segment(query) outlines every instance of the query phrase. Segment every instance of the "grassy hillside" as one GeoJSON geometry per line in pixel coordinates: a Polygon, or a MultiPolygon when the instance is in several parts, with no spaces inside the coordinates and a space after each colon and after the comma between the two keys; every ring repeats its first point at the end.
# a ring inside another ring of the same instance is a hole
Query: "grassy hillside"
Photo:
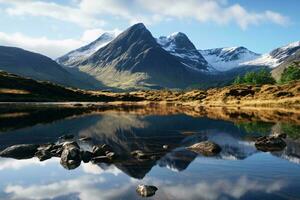
{"type": "Polygon", "coordinates": [[[34,101],[32,102],[39,101],[112,101],[113,99],[111,97],[99,94],[97,95],[93,95],[82,90],[75,90],[70,88],[66,88],[49,82],[34,81],[33,79],[25,78],[5,72],[0,71],[0,101],[34,101]]]}

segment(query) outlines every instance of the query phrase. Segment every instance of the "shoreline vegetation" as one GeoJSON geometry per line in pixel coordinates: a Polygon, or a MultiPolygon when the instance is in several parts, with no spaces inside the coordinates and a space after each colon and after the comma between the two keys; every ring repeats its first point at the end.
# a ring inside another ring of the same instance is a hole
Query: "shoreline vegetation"
{"type": "Polygon", "coordinates": [[[184,91],[170,90],[146,90],[127,92],[93,91],[68,88],[47,82],[36,81],[32,79],[25,78],[4,72],[0,72],[0,102],[87,102],[119,105],[128,104],[140,104],[144,105],[151,104],[167,104],[191,106],[195,107],[199,106],[222,107],[226,106],[231,107],[287,107],[300,108],[300,81],[294,81],[284,84],[249,85],[243,84],[237,84],[220,88],[215,88],[204,90],[188,90],[184,91]]]}

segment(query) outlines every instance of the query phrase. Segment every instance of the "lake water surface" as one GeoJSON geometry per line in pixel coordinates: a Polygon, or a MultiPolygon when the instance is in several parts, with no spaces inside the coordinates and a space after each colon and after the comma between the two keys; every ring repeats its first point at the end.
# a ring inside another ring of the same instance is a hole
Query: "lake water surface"
{"type": "Polygon", "coordinates": [[[14,109],[2,108],[0,114],[0,150],[15,144],[34,143],[39,144],[57,141],[58,137],[64,134],[74,134],[76,139],[84,136],[91,137],[92,141],[79,141],[80,145],[89,149],[95,144],[109,144],[117,154],[124,155],[124,159],[110,165],[102,163],[83,163],[77,168],[73,170],[67,170],[61,166],[59,158],[54,158],[41,162],[36,158],[18,160],[7,158],[0,158],[0,199],[54,199],[58,200],[71,199],[93,200],[142,199],[135,191],[137,185],[142,184],[155,185],[158,189],[155,195],[146,199],[176,200],[201,199],[215,200],[240,199],[273,199],[300,199],[300,115],[296,113],[257,111],[246,112],[221,109],[197,110],[169,108],[149,108],[142,108],[93,110],[85,111],[79,108],[74,110],[50,108],[14,109]],[[282,152],[259,152],[254,145],[253,138],[263,135],[269,135],[273,132],[285,132],[288,136],[286,140],[287,146],[282,152]],[[210,140],[220,145],[222,149],[221,153],[213,157],[206,157],[187,150],[185,147],[204,140],[210,140]],[[139,150],[156,155],[152,159],[140,160],[130,157],[130,151],[139,150]],[[162,147],[168,145],[167,150],[162,147]]]}

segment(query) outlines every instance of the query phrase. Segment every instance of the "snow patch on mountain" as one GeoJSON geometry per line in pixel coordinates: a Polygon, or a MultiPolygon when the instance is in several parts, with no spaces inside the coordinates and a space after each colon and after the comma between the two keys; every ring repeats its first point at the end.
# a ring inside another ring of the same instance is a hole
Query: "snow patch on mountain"
{"type": "Polygon", "coordinates": [[[274,68],[281,64],[289,57],[293,55],[299,50],[300,50],[300,41],[297,41],[281,47],[274,50],[269,53],[265,54],[261,56],[256,59],[246,62],[242,63],[242,65],[249,65],[264,66],[268,66],[272,68],[274,68]]]}
{"type": "Polygon", "coordinates": [[[56,60],[58,63],[63,65],[71,67],[77,63],[87,58],[100,49],[100,48],[105,46],[117,36],[117,33],[113,32],[108,32],[104,33],[97,39],[89,44],[72,51],[61,57],[56,60]]]}
{"type": "Polygon", "coordinates": [[[226,48],[219,48],[203,50],[199,50],[199,51],[210,65],[214,68],[219,71],[226,71],[238,67],[243,63],[247,61],[253,60],[259,57],[260,55],[251,51],[244,47],[228,47],[226,48]]]}

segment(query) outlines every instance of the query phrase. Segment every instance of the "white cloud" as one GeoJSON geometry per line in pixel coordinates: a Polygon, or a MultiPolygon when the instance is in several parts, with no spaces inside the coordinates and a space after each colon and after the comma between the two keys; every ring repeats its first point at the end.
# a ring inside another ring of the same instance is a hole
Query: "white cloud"
{"type": "Polygon", "coordinates": [[[7,14],[22,16],[20,15],[43,16],[50,17],[59,20],[72,22],[85,27],[92,27],[104,25],[107,22],[103,19],[103,16],[109,16],[114,18],[127,20],[131,24],[141,21],[147,24],[149,24],[172,18],[179,19],[194,19],[200,22],[212,22],[222,24],[235,23],[243,29],[245,29],[249,26],[269,22],[281,25],[285,25],[289,23],[289,19],[279,13],[268,10],[261,12],[254,12],[250,11],[238,4],[229,5],[226,0],[165,0],[153,2],[153,0],[81,0],[77,6],[56,4],[52,2],[47,2],[35,0],[25,0],[27,1],[16,0],[8,1],[0,0],[0,2],[10,5],[6,10],[7,14]]]}
{"type": "Polygon", "coordinates": [[[92,174],[99,175],[105,173],[112,174],[116,176],[122,173],[118,168],[113,165],[107,165],[101,166],[94,164],[90,163],[82,163],[82,168],[84,172],[88,174],[92,174]]]}
{"type": "Polygon", "coordinates": [[[44,166],[47,164],[55,162],[59,162],[60,161],[55,158],[53,158],[49,160],[42,162],[39,161],[38,158],[27,159],[23,160],[19,160],[8,158],[1,158],[0,163],[0,171],[3,170],[19,170],[25,167],[31,167],[36,165],[37,166],[44,166]]]}
{"type": "Polygon", "coordinates": [[[84,27],[95,27],[104,25],[105,23],[104,21],[94,16],[87,12],[84,12],[78,8],[69,6],[65,6],[51,2],[49,2],[30,0],[23,1],[17,0],[13,0],[8,2],[4,0],[0,0],[0,3],[4,3],[10,5],[5,11],[10,15],[15,16],[25,16],[23,15],[37,16],[37,17],[41,16],[53,18],[57,20],[65,21],[74,23],[84,27]]]}
{"type": "Polygon", "coordinates": [[[250,12],[245,9],[245,8],[238,4],[231,5],[227,5],[226,1],[212,0],[184,0],[186,1],[168,0],[160,1],[153,4],[151,0],[138,0],[143,6],[154,13],[167,17],[180,18],[180,19],[189,18],[197,20],[200,22],[214,22],[220,24],[227,24],[231,22],[234,22],[244,29],[248,27],[249,25],[258,24],[265,22],[270,22],[282,25],[288,24],[288,18],[278,13],[270,11],[260,12],[262,13],[250,12]]]}
{"type": "Polygon", "coordinates": [[[106,183],[106,180],[102,177],[91,175],[93,176],[83,176],[75,179],[65,180],[43,185],[39,184],[39,185],[24,186],[20,185],[9,185],[5,188],[4,192],[11,194],[11,199],[51,199],[67,195],[75,194],[79,199],[84,200],[99,200],[118,199],[122,194],[126,194],[129,189],[134,186],[130,184],[126,183],[120,186],[117,185],[113,188],[101,189],[97,185],[106,183]]]}
{"type": "MultiPolygon", "coordinates": [[[[118,184],[110,184],[113,183],[111,179],[105,179],[100,176],[90,175],[92,176],[82,176],[75,179],[65,180],[43,185],[43,184],[26,186],[10,184],[5,187],[4,192],[10,194],[12,199],[51,199],[73,194],[76,194],[79,199],[84,200],[103,199],[107,200],[112,199],[134,199],[136,196],[134,189],[142,181],[133,179],[120,179],[118,184]]],[[[158,186],[159,190],[155,196],[158,199],[163,199],[167,196],[171,199],[187,199],[191,200],[202,199],[211,200],[224,199],[224,197],[230,197],[236,199],[240,199],[250,192],[274,193],[279,191],[287,185],[279,180],[268,183],[251,180],[245,177],[241,177],[234,181],[225,179],[221,179],[210,182],[204,180],[194,184],[178,184],[173,181],[156,179],[158,178],[148,177],[143,180],[142,183],[158,186]]]]}
{"type": "Polygon", "coordinates": [[[181,185],[183,184],[168,186],[166,186],[162,189],[168,194],[172,194],[172,196],[181,199],[188,199],[193,200],[200,199],[213,200],[222,199],[223,196],[227,196],[231,197],[235,199],[239,199],[243,197],[246,193],[251,192],[257,192],[270,193],[278,191],[282,189],[286,185],[281,181],[274,181],[273,183],[267,184],[261,183],[257,181],[252,181],[245,177],[240,177],[237,181],[223,180],[217,180],[211,183],[205,181],[201,181],[194,185],[181,185]]]}
{"type": "Polygon", "coordinates": [[[120,32],[118,29],[111,31],[106,31],[102,29],[89,29],[84,31],[82,35],[79,39],[62,39],[60,40],[50,39],[46,37],[30,37],[25,35],[21,33],[15,33],[11,34],[0,32],[0,44],[2,45],[18,47],[27,50],[43,54],[48,56],[54,59],[65,54],[70,51],[80,47],[98,38],[102,33],[107,32],[112,32],[116,34],[120,32]]]}

